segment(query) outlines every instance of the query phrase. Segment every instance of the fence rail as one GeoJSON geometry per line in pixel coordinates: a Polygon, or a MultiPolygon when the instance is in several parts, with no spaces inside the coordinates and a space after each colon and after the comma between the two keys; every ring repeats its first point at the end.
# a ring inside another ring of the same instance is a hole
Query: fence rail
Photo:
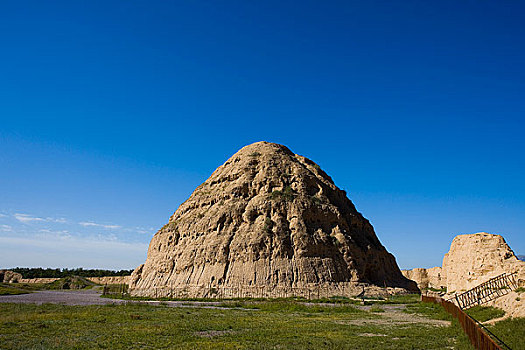
{"type": "Polygon", "coordinates": [[[453,299],[461,309],[467,309],[476,305],[480,305],[486,303],[499,297],[508,294],[512,289],[516,289],[518,285],[515,279],[516,274],[515,272],[510,274],[504,273],[489,280],[461,294],[455,295],[453,299]]]}
{"type": "MultiPolygon", "coordinates": [[[[463,330],[466,334],[474,347],[479,350],[503,350],[503,348],[499,345],[485,332],[486,331],[490,333],[490,331],[466,313],[459,307],[453,303],[442,298],[422,295],[422,302],[430,302],[439,304],[450,314],[454,317],[457,318],[463,330]],[[484,331],[482,327],[486,330],[484,331]]],[[[501,344],[506,349],[510,349],[504,342],[491,333],[501,344]]]]}
{"type": "Polygon", "coordinates": [[[126,284],[105,284],[103,287],[102,295],[123,295],[128,294],[128,285],[126,284]]]}

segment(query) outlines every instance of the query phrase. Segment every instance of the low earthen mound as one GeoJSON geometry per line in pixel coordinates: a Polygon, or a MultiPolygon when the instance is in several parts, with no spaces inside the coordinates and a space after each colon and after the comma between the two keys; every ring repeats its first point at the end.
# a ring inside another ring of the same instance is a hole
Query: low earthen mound
{"type": "Polygon", "coordinates": [[[19,273],[8,270],[0,270],[0,282],[7,283],[15,283],[19,282],[23,278],[21,274],[19,273]]]}
{"type": "Polygon", "coordinates": [[[289,289],[315,286],[332,287],[341,284],[369,283],[380,286],[396,287],[417,290],[417,286],[402,275],[393,256],[387,252],[376,236],[372,225],[359,213],[343,191],[337,188],[331,178],[311,160],[293,153],[286,146],[265,142],[258,142],[241,149],[214,172],[176,211],[165,226],[157,232],[150,243],[146,262],[134,271],[130,283],[132,295],[158,296],[158,290],[165,292],[178,288],[188,289],[191,295],[202,295],[202,291],[223,288],[259,287],[289,289]]]}
{"type": "Polygon", "coordinates": [[[53,282],[49,283],[45,285],[44,289],[49,289],[53,290],[58,289],[80,289],[91,288],[97,284],[83,277],[77,276],[66,276],[68,277],[61,278],[53,282]]]}

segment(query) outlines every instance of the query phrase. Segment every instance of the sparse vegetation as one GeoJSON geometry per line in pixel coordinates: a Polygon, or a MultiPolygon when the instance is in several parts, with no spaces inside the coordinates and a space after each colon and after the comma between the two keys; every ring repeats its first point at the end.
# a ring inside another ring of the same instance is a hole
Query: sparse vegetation
{"type": "Polygon", "coordinates": [[[322,199],[315,195],[314,195],[310,197],[310,200],[313,202],[311,203],[318,204],[316,205],[322,204],[322,199]]]}
{"type": "Polygon", "coordinates": [[[291,300],[270,300],[259,302],[238,301],[224,302],[220,304],[220,306],[227,307],[232,307],[248,309],[253,309],[271,312],[297,312],[320,313],[326,312],[331,313],[365,313],[365,311],[358,309],[351,305],[331,306],[311,304],[307,303],[290,301],[291,300]]]}
{"type": "Polygon", "coordinates": [[[376,302],[379,304],[414,304],[419,303],[421,298],[420,294],[400,294],[398,295],[392,295],[387,298],[387,299],[380,301],[376,302]]]}
{"type": "Polygon", "coordinates": [[[272,231],[273,226],[273,222],[270,217],[266,217],[264,222],[264,226],[263,229],[265,233],[271,233],[272,231]]]}
{"type": "Polygon", "coordinates": [[[370,309],[370,312],[381,313],[385,312],[385,310],[381,307],[377,305],[373,305],[370,309]]]}
{"type": "Polygon", "coordinates": [[[520,287],[516,289],[515,292],[520,293],[524,293],[525,291],[525,287],[520,287]]]}
{"type": "Polygon", "coordinates": [[[447,291],[445,287],[440,289],[430,287],[428,288],[423,289],[425,290],[435,292],[442,293],[446,293],[446,291],[447,291]]]}
{"type": "Polygon", "coordinates": [[[523,349],[524,344],[523,340],[525,336],[525,318],[509,318],[502,321],[498,322],[493,325],[488,325],[487,328],[501,339],[512,349],[523,349]]]}
{"type": "Polygon", "coordinates": [[[97,285],[96,283],[90,281],[85,278],[78,276],[67,276],[69,277],[62,278],[53,282],[43,285],[43,289],[55,290],[56,289],[82,289],[91,288],[97,285]]]}
{"type": "Polygon", "coordinates": [[[38,290],[45,288],[45,284],[38,283],[40,284],[33,283],[29,284],[23,283],[0,283],[0,295],[9,295],[26,294],[38,290]]]}
{"type": "Polygon", "coordinates": [[[254,152],[248,155],[251,157],[257,157],[261,155],[262,154],[258,152],[254,152]]]}
{"type": "Polygon", "coordinates": [[[412,313],[434,318],[440,320],[453,320],[454,318],[448,313],[445,310],[441,305],[433,303],[424,303],[418,302],[420,303],[416,303],[408,305],[407,306],[405,311],[408,313],[412,313]]]}
{"type": "Polygon", "coordinates": [[[271,199],[274,200],[278,200],[293,201],[296,196],[296,192],[289,186],[285,186],[283,190],[284,191],[276,190],[271,193],[271,199]]]}
{"type": "MultiPolygon", "coordinates": [[[[525,335],[525,318],[510,318],[491,325],[485,325],[487,328],[501,339],[512,349],[521,349],[525,335]]],[[[452,320],[454,326],[461,329],[458,321],[445,311],[445,309],[438,304],[430,303],[416,303],[418,304],[407,305],[407,312],[414,313],[444,320],[452,320]]],[[[477,306],[466,311],[466,313],[480,322],[485,322],[489,320],[499,318],[506,313],[502,310],[497,308],[477,306]]]]}
{"type": "Polygon", "coordinates": [[[480,322],[485,322],[489,320],[501,317],[505,315],[505,311],[494,307],[488,306],[476,306],[464,311],[471,317],[480,322]]]}
{"type": "Polygon", "coordinates": [[[25,289],[21,288],[20,288],[11,284],[4,283],[0,283],[0,295],[10,295],[25,294],[31,292],[25,289]]]}

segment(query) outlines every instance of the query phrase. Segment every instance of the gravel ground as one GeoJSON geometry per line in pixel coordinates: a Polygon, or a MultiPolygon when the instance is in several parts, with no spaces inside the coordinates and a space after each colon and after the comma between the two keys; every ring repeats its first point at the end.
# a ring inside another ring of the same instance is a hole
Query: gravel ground
{"type": "Polygon", "coordinates": [[[27,294],[13,295],[0,295],[0,303],[27,303],[42,304],[47,303],[69,305],[99,305],[114,304],[137,303],[141,303],[153,305],[163,305],[175,307],[192,307],[211,308],[232,309],[228,307],[221,307],[217,306],[221,302],[199,302],[177,301],[134,301],[105,298],[101,298],[101,291],[89,289],[87,290],[75,290],[59,291],[55,290],[45,291],[39,291],[27,294]]]}
{"type": "Polygon", "coordinates": [[[0,302],[19,303],[30,303],[39,304],[48,303],[70,305],[95,305],[116,304],[125,303],[125,301],[113,299],[103,298],[100,297],[101,293],[95,290],[80,290],[58,291],[52,290],[54,291],[40,291],[32,293],[16,295],[6,295],[0,296],[0,302]]]}

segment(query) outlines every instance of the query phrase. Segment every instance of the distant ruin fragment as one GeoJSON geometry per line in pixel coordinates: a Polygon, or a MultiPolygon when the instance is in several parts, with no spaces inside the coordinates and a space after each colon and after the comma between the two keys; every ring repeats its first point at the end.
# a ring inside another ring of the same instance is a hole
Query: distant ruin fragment
{"type": "Polygon", "coordinates": [[[479,232],[481,233],[459,235],[454,238],[449,251],[444,257],[442,267],[436,267],[429,269],[416,268],[402,271],[406,277],[415,281],[421,289],[428,288],[446,288],[448,293],[465,291],[503,273],[517,273],[516,277],[519,285],[525,285],[525,262],[519,260],[501,235],[479,232]]]}
{"type": "Polygon", "coordinates": [[[8,270],[0,270],[0,282],[7,283],[15,283],[20,282],[21,278],[22,280],[22,275],[19,273],[8,270]]]}

